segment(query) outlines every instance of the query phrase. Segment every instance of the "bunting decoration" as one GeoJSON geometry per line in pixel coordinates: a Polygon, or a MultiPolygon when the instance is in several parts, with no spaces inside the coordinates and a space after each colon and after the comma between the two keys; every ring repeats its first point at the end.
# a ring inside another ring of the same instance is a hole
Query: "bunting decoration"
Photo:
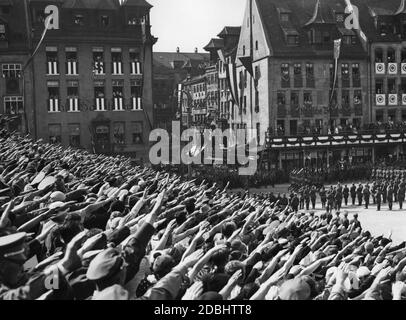
{"type": "Polygon", "coordinates": [[[240,61],[251,76],[252,77],[254,78],[253,65],[253,60],[251,56],[248,56],[244,57],[239,57],[239,59],[240,61]]]}
{"type": "Polygon", "coordinates": [[[232,62],[231,62],[226,65],[226,69],[228,86],[230,89],[232,99],[235,105],[240,106],[239,103],[238,86],[237,81],[237,77],[236,64],[232,62]]]}
{"type": "Polygon", "coordinates": [[[332,91],[330,99],[330,106],[333,98],[336,85],[338,68],[338,60],[340,56],[341,50],[341,45],[342,39],[336,39],[338,40],[334,40],[334,53],[335,67],[334,76],[334,80],[332,88],[332,91]]]}

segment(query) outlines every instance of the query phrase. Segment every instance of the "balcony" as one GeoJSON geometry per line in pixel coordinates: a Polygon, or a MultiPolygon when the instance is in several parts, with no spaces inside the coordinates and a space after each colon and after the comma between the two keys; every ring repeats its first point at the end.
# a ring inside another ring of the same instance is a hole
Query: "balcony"
{"type": "Polygon", "coordinates": [[[53,112],[60,112],[59,103],[59,99],[57,98],[51,98],[49,99],[48,100],[48,112],[52,113],[53,112]]]}
{"type": "Polygon", "coordinates": [[[397,106],[398,104],[398,95],[396,94],[389,94],[388,101],[389,106],[397,106]]]}
{"type": "Polygon", "coordinates": [[[397,75],[398,73],[398,64],[396,63],[388,63],[388,74],[391,75],[397,75]]]}
{"type": "Polygon", "coordinates": [[[73,98],[68,98],[67,101],[68,108],[68,112],[79,112],[79,99],[76,97],[71,97],[73,98]]]}
{"type": "Polygon", "coordinates": [[[386,104],[386,95],[384,94],[376,94],[376,105],[379,106],[385,106],[386,104]]]}
{"type": "Polygon", "coordinates": [[[385,63],[382,63],[378,62],[380,63],[375,63],[375,73],[379,75],[384,75],[386,72],[386,68],[385,63]]]}

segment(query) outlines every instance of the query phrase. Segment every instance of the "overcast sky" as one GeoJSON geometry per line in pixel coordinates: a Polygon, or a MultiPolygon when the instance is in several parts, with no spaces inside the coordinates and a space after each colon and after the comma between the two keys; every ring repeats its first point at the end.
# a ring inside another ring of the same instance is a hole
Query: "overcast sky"
{"type": "Polygon", "coordinates": [[[222,30],[223,26],[241,26],[245,7],[246,0],[147,0],[150,4],[154,6],[151,10],[151,22],[153,35],[158,38],[158,42],[154,47],[154,51],[167,51],[174,52],[178,46],[182,52],[193,52],[196,46],[200,52],[203,52],[203,47],[222,30]]]}

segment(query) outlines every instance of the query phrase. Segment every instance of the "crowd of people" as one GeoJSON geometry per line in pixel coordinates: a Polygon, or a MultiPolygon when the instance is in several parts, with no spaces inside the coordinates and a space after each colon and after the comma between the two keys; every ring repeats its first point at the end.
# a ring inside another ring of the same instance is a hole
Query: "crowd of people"
{"type": "Polygon", "coordinates": [[[406,243],[394,244],[390,236],[376,236],[363,229],[357,215],[351,218],[337,210],[327,210],[321,215],[297,208],[297,199],[230,193],[227,186],[220,188],[215,184],[184,179],[176,175],[132,165],[130,159],[92,154],[2,132],[0,138],[0,300],[85,300],[379,300],[400,300],[406,297],[406,243]]]}

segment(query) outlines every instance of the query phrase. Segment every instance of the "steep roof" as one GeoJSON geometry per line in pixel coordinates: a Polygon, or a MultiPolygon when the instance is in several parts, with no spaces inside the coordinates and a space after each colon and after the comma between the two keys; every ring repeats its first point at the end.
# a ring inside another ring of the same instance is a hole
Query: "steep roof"
{"type": "Polygon", "coordinates": [[[357,6],[360,12],[366,12],[369,14],[360,14],[360,25],[362,30],[366,35],[369,40],[377,42],[399,42],[401,41],[397,35],[393,34],[387,34],[382,36],[375,26],[375,15],[379,16],[383,16],[387,19],[397,19],[397,14],[402,4],[402,0],[384,0],[386,1],[378,0],[351,0],[352,4],[357,6]]]}
{"type": "Polygon", "coordinates": [[[145,0],[120,0],[122,6],[130,6],[141,7],[150,8],[154,7],[150,4],[145,0]]]}
{"type": "Polygon", "coordinates": [[[116,0],[65,0],[63,4],[63,8],[76,9],[93,9],[110,10],[114,10],[118,8],[118,1],[116,0]]]}
{"type": "Polygon", "coordinates": [[[219,38],[223,38],[226,36],[239,36],[241,31],[241,27],[239,25],[238,27],[232,26],[227,26],[217,35],[219,38]]]}
{"type": "MultiPolygon", "coordinates": [[[[338,29],[343,26],[336,22],[335,17],[335,13],[344,11],[345,5],[344,0],[254,0],[259,10],[260,16],[265,29],[265,32],[271,45],[271,50],[275,56],[283,56],[288,55],[293,57],[298,56],[306,56],[310,57],[325,56],[331,56],[333,51],[333,40],[330,45],[321,47],[310,43],[308,32],[310,28],[323,25],[330,26],[332,30],[332,39],[339,39],[342,35],[338,29]],[[299,37],[299,45],[293,46],[287,44],[287,35],[295,35],[299,37]],[[289,22],[284,22],[281,21],[280,13],[289,13],[289,22]]],[[[362,58],[367,55],[363,48],[361,42],[355,45],[347,45],[343,43],[341,52],[343,57],[362,58]]]]}
{"type": "Polygon", "coordinates": [[[204,50],[208,51],[214,49],[220,49],[224,47],[224,40],[222,39],[214,38],[212,39],[211,39],[209,43],[204,47],[204,50]]]}
{"type": "Polygon", "coordinates": [[[173,73],[174,68],[173,67],[173,62],[182,62],[182,68],[188,68],[197,69],[201,63],[209,61],[210,57],[208,53],[187,53],[179,52],[181,53],[171,52],[153,52],[153,61],[154,69],[157,73],[166,74],[173,73]]]}

